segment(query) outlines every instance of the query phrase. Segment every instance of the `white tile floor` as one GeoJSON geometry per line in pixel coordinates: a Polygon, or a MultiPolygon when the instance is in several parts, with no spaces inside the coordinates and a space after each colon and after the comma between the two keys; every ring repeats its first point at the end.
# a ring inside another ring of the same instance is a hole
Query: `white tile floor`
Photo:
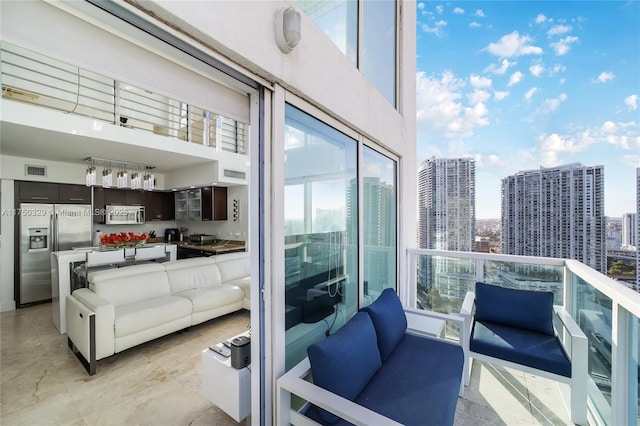
{"type": "MultiPolygon", "coordinates": [[[[52,324],[50,303],[0,314],[1,339],[0,348],[0,425],[236,425],[233,420],[201,395],[201,350],[211,344],[228,338],[245,330],[249,321],[249,312],[242,311],[201,324],[179,334],[173,334],[133,348],[98,362],[96,375],[90,377],[69,349],[65,335],[60,335],[52,324]]],[[[476,362],[472,374],[471,385],[458,402],[455,425],[553,425],[570,424],[556,384],[548,380],[476,362]]]]}

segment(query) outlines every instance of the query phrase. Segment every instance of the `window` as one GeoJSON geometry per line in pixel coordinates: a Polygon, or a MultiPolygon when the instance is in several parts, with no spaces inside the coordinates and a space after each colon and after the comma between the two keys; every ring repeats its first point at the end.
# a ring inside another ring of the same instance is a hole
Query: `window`
{"type": "Polygon", "coordinates": [[[397,281],[397,162],[287,103],[285,107],[284,215],[285,239],[284,265],[285,269],[284,291],[285,307],[285,369],[289,369],[307,356],[306,349],[308,345],[336,331],[359,310],[361,296],[364,304],[369,304],[386,288],[396,288],[397,281]],[[363,148],[358,160],[358,144],[363,148]]]}
{"type": "Polygon", "coordinates": [[[363,148],[362,163],[363,231],[364,293],[366,302],[373,301],[386,288],[396,288],[396,265],[397,254],[396,233],[397,227],[396,214],[396,162],[366,146],[363,148]]]}
{"type": "Polygon", "coordinates": [[[353,207],[358,194],[349,184],[357,178],[357,141],[334,129],[290,105],[285,106],[285,275],[285,317],[286,365],[287,370],[306,356],[306,347],[313,342],[336,330],[358,310],[358,287],[357,242],[357,208],[353,207]]]}
{"type": "Polygon", "coordinates": [[[349,58],[387,99],[392,105],[396,106],[396,35],[397,29],[396,0],[296,0],[297,5],[302,9],[339,49],[344,54],[349,58]],[[360,29],[358,22],[363,22],[360,29]]]}

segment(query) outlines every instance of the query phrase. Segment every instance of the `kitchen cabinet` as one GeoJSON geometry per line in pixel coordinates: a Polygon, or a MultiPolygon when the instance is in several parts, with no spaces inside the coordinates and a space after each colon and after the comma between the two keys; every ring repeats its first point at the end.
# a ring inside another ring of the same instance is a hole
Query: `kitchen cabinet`
{"type": "Polygon", "coordinates": [[[23,181],[16,182],[17,195],[18,201],[35,202],[57,202],[59,194],[58,184],[54,183],[23,181]]]}
{"type": "Polygon", "coordinates": [[[126,190],[118,189],[107,188],[103,188],[104,194],[104,205],[126,205],[126,190]]]}
{"type": "Polygon", "coordinates": [[[222,220],[227,220],[227,188],[225,187],[213,186],[215,187],[208,187],[202,188],[202,221],[209,221],[213,220],[217,221],[222,220]]]}
{"type": "Polygon", "coordinates": [[[63,184],[59,184],[58,192],[59,196],[58,197],[60,202],[80,203],[85,204],[91,203],[91,188],[84,185],[63,184]]]}
{"type": "Polygon", "coordinates": [[[147,221],[160,220],[175,220],[174,205],[174,196],[173,192],[144,192],[144,198],[145,212],[147,221]]]}
{"type": "Polygon", "coordinates": [[[91,188],[84,185],[67,184],[63,184],[43,182],[21,181],[16,181],[15,187],[16,197],[19,202],[37,202],[60,203],[66,203],[87,204],[91,203],[91,188]]]}
{"type": "Polygon", "coordinates": [[[204,221],[227,220],[227,187],[205,187],[175,192],[175,221],[204,221]]]}
{"type": "Polygon", "coordinates": [[[94,213],[93,218],[93,223],[97,224],[101,224],[105,223],[105,211],[104,213],[105,204],[104,189],[100,187],[93,187],[93,209],[94,213]]]}
{"type": "Polygon", "coordinates": [[[175,192],[175,221],[200,221],[202,216],[202,207],[201,190],[198,188],[175,192]]]}
{"type": "Polygon", "coordinates": [[[125,205],[145,205],[145,192],[141,190],[124,190],[125,198],[125,205]]]}

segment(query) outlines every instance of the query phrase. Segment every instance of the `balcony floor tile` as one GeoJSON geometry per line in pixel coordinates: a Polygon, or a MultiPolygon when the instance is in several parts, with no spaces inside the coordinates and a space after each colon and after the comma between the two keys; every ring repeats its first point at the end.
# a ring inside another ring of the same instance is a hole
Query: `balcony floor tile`
{"type": "Polygon", "coordinates": [[[471,377],[470,386],[466,388],[463,397],[459,399],[456,413],[455,426],[501,425],[571,425],[570,419],[561,397],[560,390],[556,382],[508,368],[498,367],[488,363],[474,361],[471,377]]]}

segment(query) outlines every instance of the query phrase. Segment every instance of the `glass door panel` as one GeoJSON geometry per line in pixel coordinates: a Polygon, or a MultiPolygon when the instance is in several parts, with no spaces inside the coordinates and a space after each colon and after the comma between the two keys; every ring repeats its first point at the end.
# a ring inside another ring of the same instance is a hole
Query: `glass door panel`
{"type": "Polygon", "coordinates": [[[285,311],[286,369],[290,368],[306,357],[306,349],[308,345],[323,338],[336,330],[357,311],[358,298],[357,242],[357,209],[357,191],[350,185],[357,180],[357,141],[292,106],[287,105],[285,119],[285,209],[284,213],[285,233],[285,311]]]}

